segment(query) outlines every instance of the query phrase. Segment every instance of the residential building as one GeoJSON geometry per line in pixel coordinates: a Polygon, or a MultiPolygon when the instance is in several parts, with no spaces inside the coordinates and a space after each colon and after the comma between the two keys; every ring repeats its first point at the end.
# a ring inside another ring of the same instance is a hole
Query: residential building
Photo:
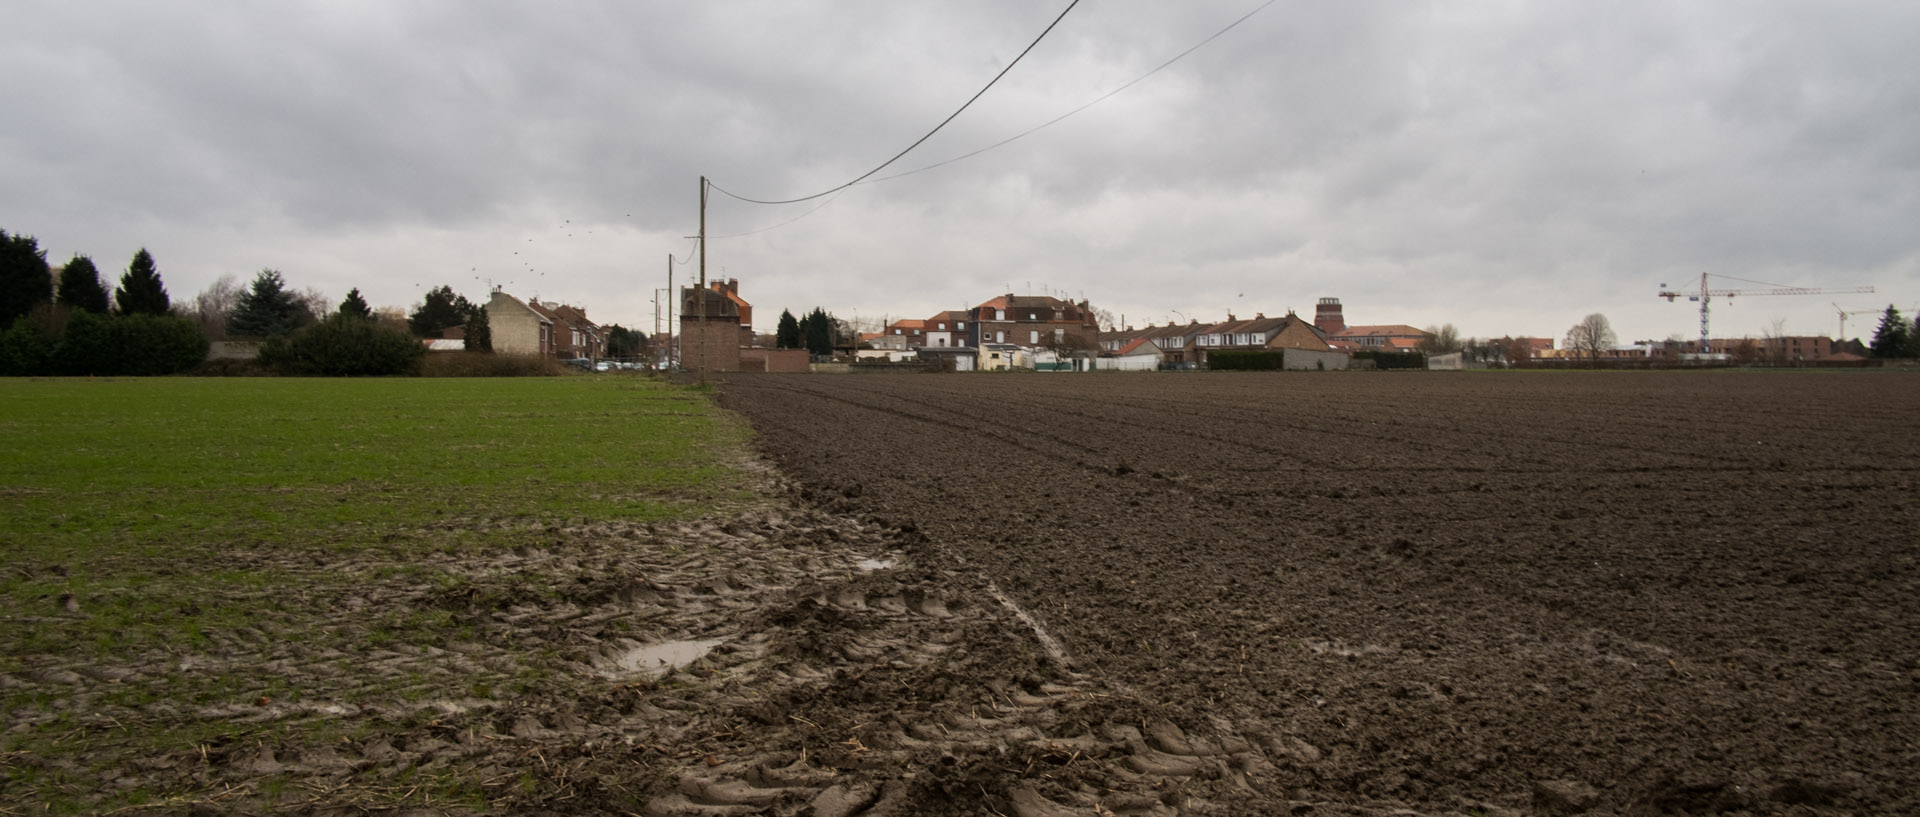
{"type": "Polygon", "coordinates": [[[587,318],[584,308],[547,301],[529,301],[529,306],[546,315],[553,324],[553,354],[560,359],[598,359],[604,357],[606,338],[604,330],[587,318]]]}
{"type": "Polygon", "coordinates": [[[1136,371],[1151,371],[1159,369],[1164,359],[1164,354],[1151,338],[1139,336],[1109,351],[1104,351],[1096,361],[1096,368],[1103,370],[1136,371]]]}
{"type": "Polygon", "coordinates": [[[728,372],[741,370],[741,349],[752,344],[751,307],[739,294],[737,279],[710,282],[708,288],[686,287],[680,293],[680,359],[684,367],[695,370],[728,372]]]}
{"type": "Polygon", "coordinates": [[[1326,352],[1332,348],[1321,330],[1290,311],[1281,318],[1267,318],[1263,313],[1242,321],[1229,313],[1227,321],[1209,326],[1192,337],[1197,365],[1206,366],[1209,352],[1231,350],[1245,351],[1281,349],[1297,349],[1326,352]]]}
{"type": "Polygon", "coordinates": [[[1409,325],[1377,325],[1351,326],[1345,323],[1342,304],[1338,298],[1324,297],[1317,302],[1314,324],[1326,338],[1330,345],[1343,351],[1416,351],[1421,343],[1432,335],[1409,325]]]}
{"type": "Polygon", "coordinates": [[[968,328],[970,320],[968,310],[948,310],[937,314],[923,321],[926,342],[922,345],[938,348],[943,347],[966,346],[973,342],[968,328]]]}
{"type": "Polygon", "coordinates": [[[925,342],[924,329],[925,321],[916,319],[903,319],[888,324],[885,328],[884,334],[887,342],[885,346],[879,348],[908,349],[929,345],[925,342]]]}
{"type": "Polygon", "coordinates": [[[1028,351],[1015,344],[997,343],[988,343],[981,346],[976,356],[976,368],[981,371],[990,371],[1020,368],[1031,368],[1031,362],[1028,351]]]}
{"type": "Polygon", "coordinates": [[[493,349],[495,353],[549,357],[554,355],[554,324],[550,314],[495,287],[486,306],[493,349]]]}
{"type": "MultiPolygon", "coordinates": [[[[1019,296],[1008,294],[990,300],[967,311],[973,328],[969,330],[969,345],[1010,344],[1031,348],[1065,343],[1095,350],[1099,339],[1098,325],[1088,301],[1076,303],[1048,296],[1019,296]]],[[[987,368],[984,353],[982,369],[987,368]]]]}
{"type": "Polygon", "coordinates": [[[1337,333],[1329,333],[1329,342],[1333,347],[1347,351],[1385,351],[1394,352],[1417,351],[1422,343],[1432,336],[1423,330],[1407,325],[1366,325],[1362,326],[1346,326],[1337,333]]]}

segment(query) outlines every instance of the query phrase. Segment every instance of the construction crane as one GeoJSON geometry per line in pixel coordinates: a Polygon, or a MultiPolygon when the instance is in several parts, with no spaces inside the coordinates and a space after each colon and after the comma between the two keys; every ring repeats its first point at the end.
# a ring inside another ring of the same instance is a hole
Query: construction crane
{"type": "Polygon", "coordinates": [[[1852,316],[1870,314],[1879,314],[1883,310],[1875,309],[1849,310],[1834,303],[1839,319],[1839,334],[1835,339],[1844,342],[1846,339],[1844,327],[1847,319],[1852,316]]]}
{"type": "Polygon", "coordinates": [[[1702,273],[1698,293],[1683,292],[1671,289],[1664,282],[1658,295],[1671,302],[1682,296],[1699,303],[1700,321],[1700,353],[1709,352],[1709,324],[1710,304],[1712,297],[1762,296],[1873,293],[1873,287],[1833,288],[1805,288],[1784,286],[1723,275],[1722,277],[1750,283],[1761,284],[1770,289],[1710,289],[1708,274],[1702,273]]]}

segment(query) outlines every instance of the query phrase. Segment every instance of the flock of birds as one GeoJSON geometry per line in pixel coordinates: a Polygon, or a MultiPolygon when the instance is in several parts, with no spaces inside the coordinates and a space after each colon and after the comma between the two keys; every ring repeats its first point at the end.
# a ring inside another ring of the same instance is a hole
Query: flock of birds
{"type": "MultiPolygon", "coordinates": [[[[524,253],[518,249],[512,251],[512,255],[517,263],[509,274],[523,277],[537,288],[532,297],[538,297],[537,287],[546,274],[535,265],[532,249],[521,246],[528,251],[524,253]]],[[[489,291],[496,288],[503,289],[516,282],[514,278],[505,279],[490,277],[491,270],[484,274],[476,265],[470,268],[473,279],[486,285],[489,291]]],[[[568,218],[561,223],[556,227],[555,232],[565,231],[565,238],[575,238],[577,229],[568,218]]],[[[536,237],[526,237],[525,242],[531,245],[536,241],[536,237]]],[[[586,228],[585,235],[592,235],[595,231],[586,228]]],[[[629,219],[633,216],[629,212],[625,217],[629,219]]]]}

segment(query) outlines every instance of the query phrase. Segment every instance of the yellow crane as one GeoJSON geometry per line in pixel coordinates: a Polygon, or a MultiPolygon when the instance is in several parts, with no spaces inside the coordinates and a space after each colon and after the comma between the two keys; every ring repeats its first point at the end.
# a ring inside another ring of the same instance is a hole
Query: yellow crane
{"type": "Polygon", "coordinates": [[[1667,299],[1670,303],[1682,296],[1699,303],[1700,323],[1700,353],[1709,352],[1709,325],[1710,303],[1713,297],[1732,298],[1736,296],[1769,296],[1868,293],[1874,292],[1873,287],[1832,288],[1809,288],[1784,286],[1723,275],[1721,277],[1765,286],[1769,289],[1710,289],[1708,273],[1701,273],[1699,292],[1684,292],[1669,288],[1667,284],[1662,284],[1659,296],[1667,299]]]}

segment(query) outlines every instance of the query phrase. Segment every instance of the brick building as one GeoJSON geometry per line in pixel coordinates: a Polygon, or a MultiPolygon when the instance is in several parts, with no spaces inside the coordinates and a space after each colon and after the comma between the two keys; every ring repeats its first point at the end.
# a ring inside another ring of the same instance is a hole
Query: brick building
{"type": "Polygon", "coordinates": [[[709,282],[706,289],[683,286],[680,291],[680,364],[689,369],[716,372],[740,372],[740,349],[753,343],[753,307],[740,297],[740,282],[736,279],[709,282]]]}
{"type": "Polygon", "coordinates": [[[974,307],[967,314],[973,328],[967,331],[971,346],[989,343],[1003,343],[1032,348],[1068,340],[1087,349],[1095,349],[1099,340],[1099,328],[1088,301],[1076,303],[1048,296],[1018,296],[1006,294],[974,307]]]}

